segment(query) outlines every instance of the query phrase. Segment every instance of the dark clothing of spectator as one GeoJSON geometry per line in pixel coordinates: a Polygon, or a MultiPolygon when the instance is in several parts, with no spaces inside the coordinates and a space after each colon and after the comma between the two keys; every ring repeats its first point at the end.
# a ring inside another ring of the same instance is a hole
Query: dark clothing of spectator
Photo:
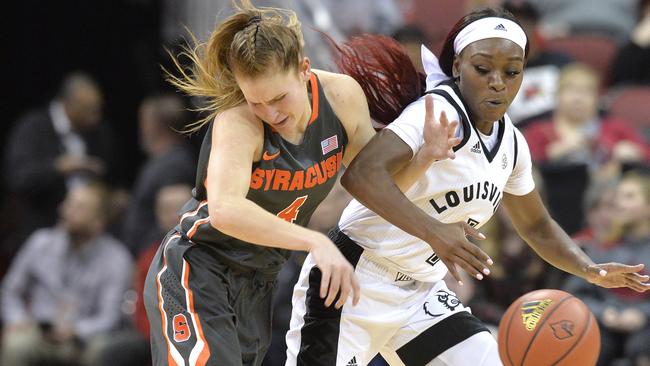
{"type": "Polygon", "coordinates": [[[642,47],[633,42],[629,42],[619,50],[618,55],[613,64],[611,72],[612,77],[611,81],[612,85],[632,84],[639,84],[650,85],[650,47],[642,47]]]}
{"type": "Polygon", "coordinates": [[[132,194],[132,200],[124,222],[124,240],[135,257],[151,243],[160,241],[164,234],[163,230],[158,227],[155,215],[155,202],[158,191],[165,186],[177,184],[183,184],[194,185],[196,166],[196,159],[191,150],[184,143],[174,146],[167,151],[147,161],[136,179],[132,194]]]}
{"type": "MultiPolygon", "coordinates": [[[[16,124],[7,141],[5,167],[7,184],[16,204],[14,228],[15,236],[10,239],[10,243],[22,243],[26,237],[36,229],[54,225],[58,216],[57,209],[66,192],[66,177],[55,168],[55,160],[66,152],[64,137],[55,128],[51,110],[47,108],[27,115],[16,124]]],[[[108,126],[102,123],[97,128],[79,135],[85,146],[85,155],[94,157],[104,162],[107,166],[106,179],[114,183],[120,180],[116,165],[117,159],[111,132],[108,126]]]]}

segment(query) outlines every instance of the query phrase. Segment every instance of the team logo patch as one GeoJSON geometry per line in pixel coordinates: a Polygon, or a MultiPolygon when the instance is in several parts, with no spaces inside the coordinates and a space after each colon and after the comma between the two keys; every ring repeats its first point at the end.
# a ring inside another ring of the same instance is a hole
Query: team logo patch
{"type": "Polygon", "coordinates": [[[481,154],[481,147],[479,142],[478,142],[469,150],[474,153],[481,154]]]}
{"type": "Polygon", "coordinates": [[[186,316],[183,314],[176,314],[173,318],[173,325],[174,335],[173,337],[174,341],[178,343],[186,341],[190,338],[191,332],[187,320],[186,316]]]}
{"type": "Polygon", "coordinates": [[[433,318],[443,315],[445,313],[437,313],[430,309],[428,305],[429,303],[428,301],[423,304],[423,309],[425,313],[425,314],[433,318]]]}
{"type": "Polygon", "coordinates": [[[525,327],[528,331],[533,331],[537,325],[543,314],[546,309],[553,301],[550,299],[543,300],[538,300],[526,302],[521,305],[522,316],[522,320],[525,327]]]}
{"type": "Polygon", "coordinates": [[[505,153],[503,153],[501,161],[501,165],[502,169],[506,169],[508,162],[507,157],[505,153]]]}
{"type": "Polygon", "coordinates": [[[507,33],[507,30],[503,24],[499,24],[493,29],[495,30],[506,31],[507,33]]]}
{"type": "Polygon", "coordinates": [[[338,148],[339,147],[337,134],[332,136],[322,141],[321,142],[321,146],[323,155],[325,155],[330,152],[338,148]]]}
{"type": "Polygon", "coordinates": [[[564,320],[557,322],[553,323],[550,325],[553,331],[555,337],[560,340],[572,337],[575,325],[572,321],[568,320],[564,320]]]}
{"type": "Polygon", "coordinates": [[[460,301],[455,294],[443,290],[439,290],[436,294],[438,301],[442,304],[448,309],[452,311],[453,311],[460,305],[460,301]]]}
{"type": "Polygon", "coordinates": [[[430,303],[428,301],[423,304],[423,309],[426,314],[434,318],[445,314],[446,310],[453,311],[462,304],[455,294],[444,290],[439,290],[435,295],[437,302],[430,303]]]}
{"type": "Polygon", "coordinates": [[[405,281],[409,281],[413,280],[413,278],[401,272],[397,272],[396,279],[395,277],[395,282],[405,281]]]}

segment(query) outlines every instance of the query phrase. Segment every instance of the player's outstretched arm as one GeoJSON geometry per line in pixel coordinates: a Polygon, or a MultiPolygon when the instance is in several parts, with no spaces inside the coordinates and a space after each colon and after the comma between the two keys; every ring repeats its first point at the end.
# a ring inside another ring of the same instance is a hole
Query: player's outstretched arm
{"type": "Polygon", "coordinates": [[[532,192],[522,196],[504,194],[503,203],[514,226],[519,234],[537,254],[549,263],[556,267],[600,286],[609,288],[622,287],[627,287],[639,292],[650,290],[649,276],[637,273],[644,268],[644,264],[630,265],[615,263],[595,264],[550,216],[536,190],[532,192]]]}

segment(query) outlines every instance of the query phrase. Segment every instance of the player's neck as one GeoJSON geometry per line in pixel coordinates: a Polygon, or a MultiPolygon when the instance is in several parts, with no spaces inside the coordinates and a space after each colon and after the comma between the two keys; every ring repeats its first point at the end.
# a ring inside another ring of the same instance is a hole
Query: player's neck
{"type": "Polygon", "coordinates": [[[493,131],[494,121],[481,121],[479,122],[475,122],[475,127],[476,127],[478,131],[487,136],[491,135],[493,131]]]}

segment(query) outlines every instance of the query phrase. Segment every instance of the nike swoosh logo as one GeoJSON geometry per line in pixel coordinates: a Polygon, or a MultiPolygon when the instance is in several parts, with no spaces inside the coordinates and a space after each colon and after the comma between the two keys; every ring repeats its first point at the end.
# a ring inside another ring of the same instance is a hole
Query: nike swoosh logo
{"type": "Polygon", "coordinates": [[[271,154],[270,154],[266,151],[264,151],[263,156],[262,155],[263,160],[270,160],[275,159],[278,155],[279,157],[280,151],[275,152],[277,153],[271,154]]]}

